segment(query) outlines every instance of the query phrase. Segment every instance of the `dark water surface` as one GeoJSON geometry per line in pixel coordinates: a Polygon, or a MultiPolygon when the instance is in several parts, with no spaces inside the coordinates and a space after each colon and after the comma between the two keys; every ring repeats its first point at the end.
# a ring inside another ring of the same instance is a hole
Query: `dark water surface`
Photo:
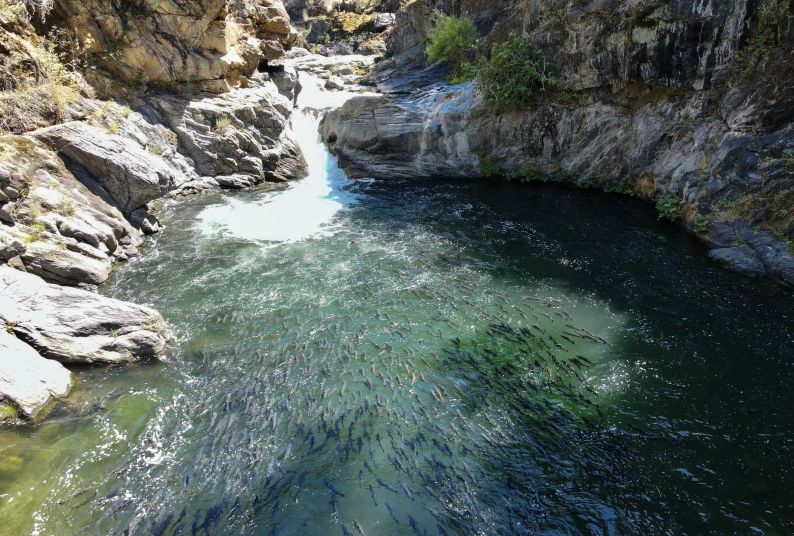
{"type": "Polygon", "coordinates": [[[794,323],[791,290],[728,273],[708,262],[700,245],[677,229],[658,222],[651,208],[633,200],[557,187],[478,183],[421,182],[406,184],[358,184],[347,187],[359,202],[345,203],[324,234],[279,244],[256,239],[256,211],[243,210],[275,194],[254,192],[189,200],[167,210],[164,231],[152,240],[149,251],[117,272],[106,293],[158,307],[173,328],[175,339],[164,362],[121,368],[81,370],[79,391],[44,424],[0,433],[0,533],[62,534],[354,534],[791,534],[794,529],[794,323]],[[231,227],[206,216],[229,209],[245,219],[231,227]]]}

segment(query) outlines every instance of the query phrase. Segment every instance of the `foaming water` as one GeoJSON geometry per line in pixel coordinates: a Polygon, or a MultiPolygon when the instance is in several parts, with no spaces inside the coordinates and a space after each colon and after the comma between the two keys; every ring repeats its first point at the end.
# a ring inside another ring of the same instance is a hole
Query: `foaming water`
{"type": "Polygon", "coordinates": [[[80,386],[44,424],[0,432],[0,533],[19,534],[534,534],[790,534],[794,525],[794,439],[791,292],[725,272],[705,261],[701,247],[683,233],[659,223],[653,210],[631,200],[552,187],[459,182],[349,183],[342,178],[304,195],[307,202],[341,194],[354,199],[299,234],[277,239],[231,232],[199,233],[210,209],[253,206],[251,219],[262,217],[287,193],[247,192],[190,199],[166,208],[164,228],[144,255],[121,268],[103,291],[114,297],[152,304],[163,313],[176,335],[165,360],[127,367],[78,369],[80,386]]]}
{"type": "Polygon", "coordinates": [[[302,90],[298,102],[298,108],[291,121],[291,127],[308,163],[308,173],[306,178],[291,184],[284,191],[262,193],[253,199],[241,199],[232,195],[224,196],[223,202],[206,208],[199,214],[197,224],[202,234],[209,236],[220,234],[232,238],[273,242],[295,242],[332,231],[329,224],[340,210],[356,202],[356,196],[348,191],[351,183],[320,139],[318,132],[319,119],[323,110],[339,105],[355,94],[347,91],[327,91],[322,88],[321,79],[306,73],[301,73],[302,90]]]}

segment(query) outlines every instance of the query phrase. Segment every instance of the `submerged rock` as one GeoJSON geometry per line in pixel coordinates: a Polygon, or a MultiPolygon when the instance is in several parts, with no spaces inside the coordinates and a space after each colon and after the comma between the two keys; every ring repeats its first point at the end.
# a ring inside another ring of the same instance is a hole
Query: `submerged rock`
{"type": "Polygon", "coordinates": [[[34,418],[54,400],[67,395],[74,383],[71,372],[58,362],[44,358],[34,349],[8,332],[6,329],[0,329],[0,401],[8,402],[26,418],[34,418]]]}
{"type": "Polygon", "coordinates": [[[35,275],[24,273],[7,266],[0,266],[0,322],[43,356],[64,363],[112,363],[129,362],[161,354],[165,346],[165,322],[158,312],[150,308],[109,298],[84,290],[50,284],[35,275]]]}

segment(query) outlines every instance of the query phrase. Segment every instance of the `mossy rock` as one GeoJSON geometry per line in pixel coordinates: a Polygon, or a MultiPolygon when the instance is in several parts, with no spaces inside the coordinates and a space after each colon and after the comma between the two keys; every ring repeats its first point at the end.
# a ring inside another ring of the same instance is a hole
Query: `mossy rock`
{"type": "Polygon", "coordinates": [[[10,404],[6,403],[0,403],[0,422],[3,422],[15,420],[18,418],[18,412],[16,408],[10,404]]]}

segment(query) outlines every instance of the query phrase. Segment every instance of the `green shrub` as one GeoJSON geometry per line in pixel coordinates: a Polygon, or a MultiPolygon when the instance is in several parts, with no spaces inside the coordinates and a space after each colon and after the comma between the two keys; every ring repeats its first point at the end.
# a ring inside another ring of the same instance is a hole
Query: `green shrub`
{"type": "Polygon", "coordinates": [[[488,154],[483,151],[478,154],[479,162],[479,171],[480,175],[486,177],[490,178],[502,175],[503,171],[496,165],[488,154]]]}
{"type": "Polygon", "coordinates": [[[656,204],[656,208],[660,219],[665,219],[671,222],[677,222],[683,219],[680,201],[674,194],[664,194],[657,199],[656,204]]]}
{"type": "Polygon", "coordinates": [[[153,142],[149,142],[151,143],[147,143],[146,148],[149,153],[160,156],[164,154],[165,150],[163,146],[153,142]]]}
{"type": "Polygon", "coordinates": [[[711,217],[702,215],[695,220],[693,227],[693,231],[698,234],[707,234],[711,227],[713,222],[711,217]]]}
{"type": "Polygon", "coordinates": [[[630,179],[620,179],[622,180],[609,181],[605,183],[603,188],[606,193],[614,193],[626,195],[633,195],[634,180],[630,179]]]}
{"type": "Polygon", "coordinates": [[[751,37],[746,41],[737,57],[737,63],[746,74],[760,63],[763,67],[768,63],[772,51],[780,45],[780,38],[781,30],[786,24],[790,16],[790,0],[760,0],[756,4],[754,13],[755,23],[751,30],[751,37]]]}
{"type": "Polygon", "coordinates": [[[475,65],[468,61],[463,61],[454,69],[449,81],[453,84],[457,84],[469,81],[475,79],[477,76],[477,69],[475,65]]]}
{"type": "Polygon", "coordinates": [[[541,168],[530,166],[526,166],[518,169],[508,171],[505,175],[508,181],[516,181],[524,183],[533,182],[547,182],[551,179],[555,179],[541,168]]]}
{"type": "Polygon", "coordinates": [[[788,170],[793,171],[794,171],[794,157],[790,156],[786,156],[784,160],[784,165],[788,170]]]}
{"type": "Polygon", "coordinates": [[[478,32],[471,20],[464,18],[452,17],[437,11],[437,22],[426,49],[426,54],[431,61],[439,61],[451,63],[453,72],[453,80],[461,81],[464,69],[473,79],[474,69],[466,65],[466,57],[478,40],[478,32]]]}
{"type": "Polygon", "coordinates": [[[556,85],[556,70],[533,43],[512,32],[507,40],[493,45],[489,58],[481,58],[478,67],[478,85],[488,103],[498,110],[506,111],[524,108],[534,103],[537,95],[556,85]]]}
{"type": "Polygon", "coordinates": [[[44,224],[40,222],[35,222],[31,227],[30,233],[22,238],[22,242],[28,245],[38,241],[42,238],[43,233],[48,229],[44,224]]]}
{"type": "Polygon", "coordinates": [[[124,45],[122,41],[118,40],[112,40],[108,45],[104,53],[104,59],[107,61],[114,61],[119,59],[122,54],[124,49],[124,45]]]}

